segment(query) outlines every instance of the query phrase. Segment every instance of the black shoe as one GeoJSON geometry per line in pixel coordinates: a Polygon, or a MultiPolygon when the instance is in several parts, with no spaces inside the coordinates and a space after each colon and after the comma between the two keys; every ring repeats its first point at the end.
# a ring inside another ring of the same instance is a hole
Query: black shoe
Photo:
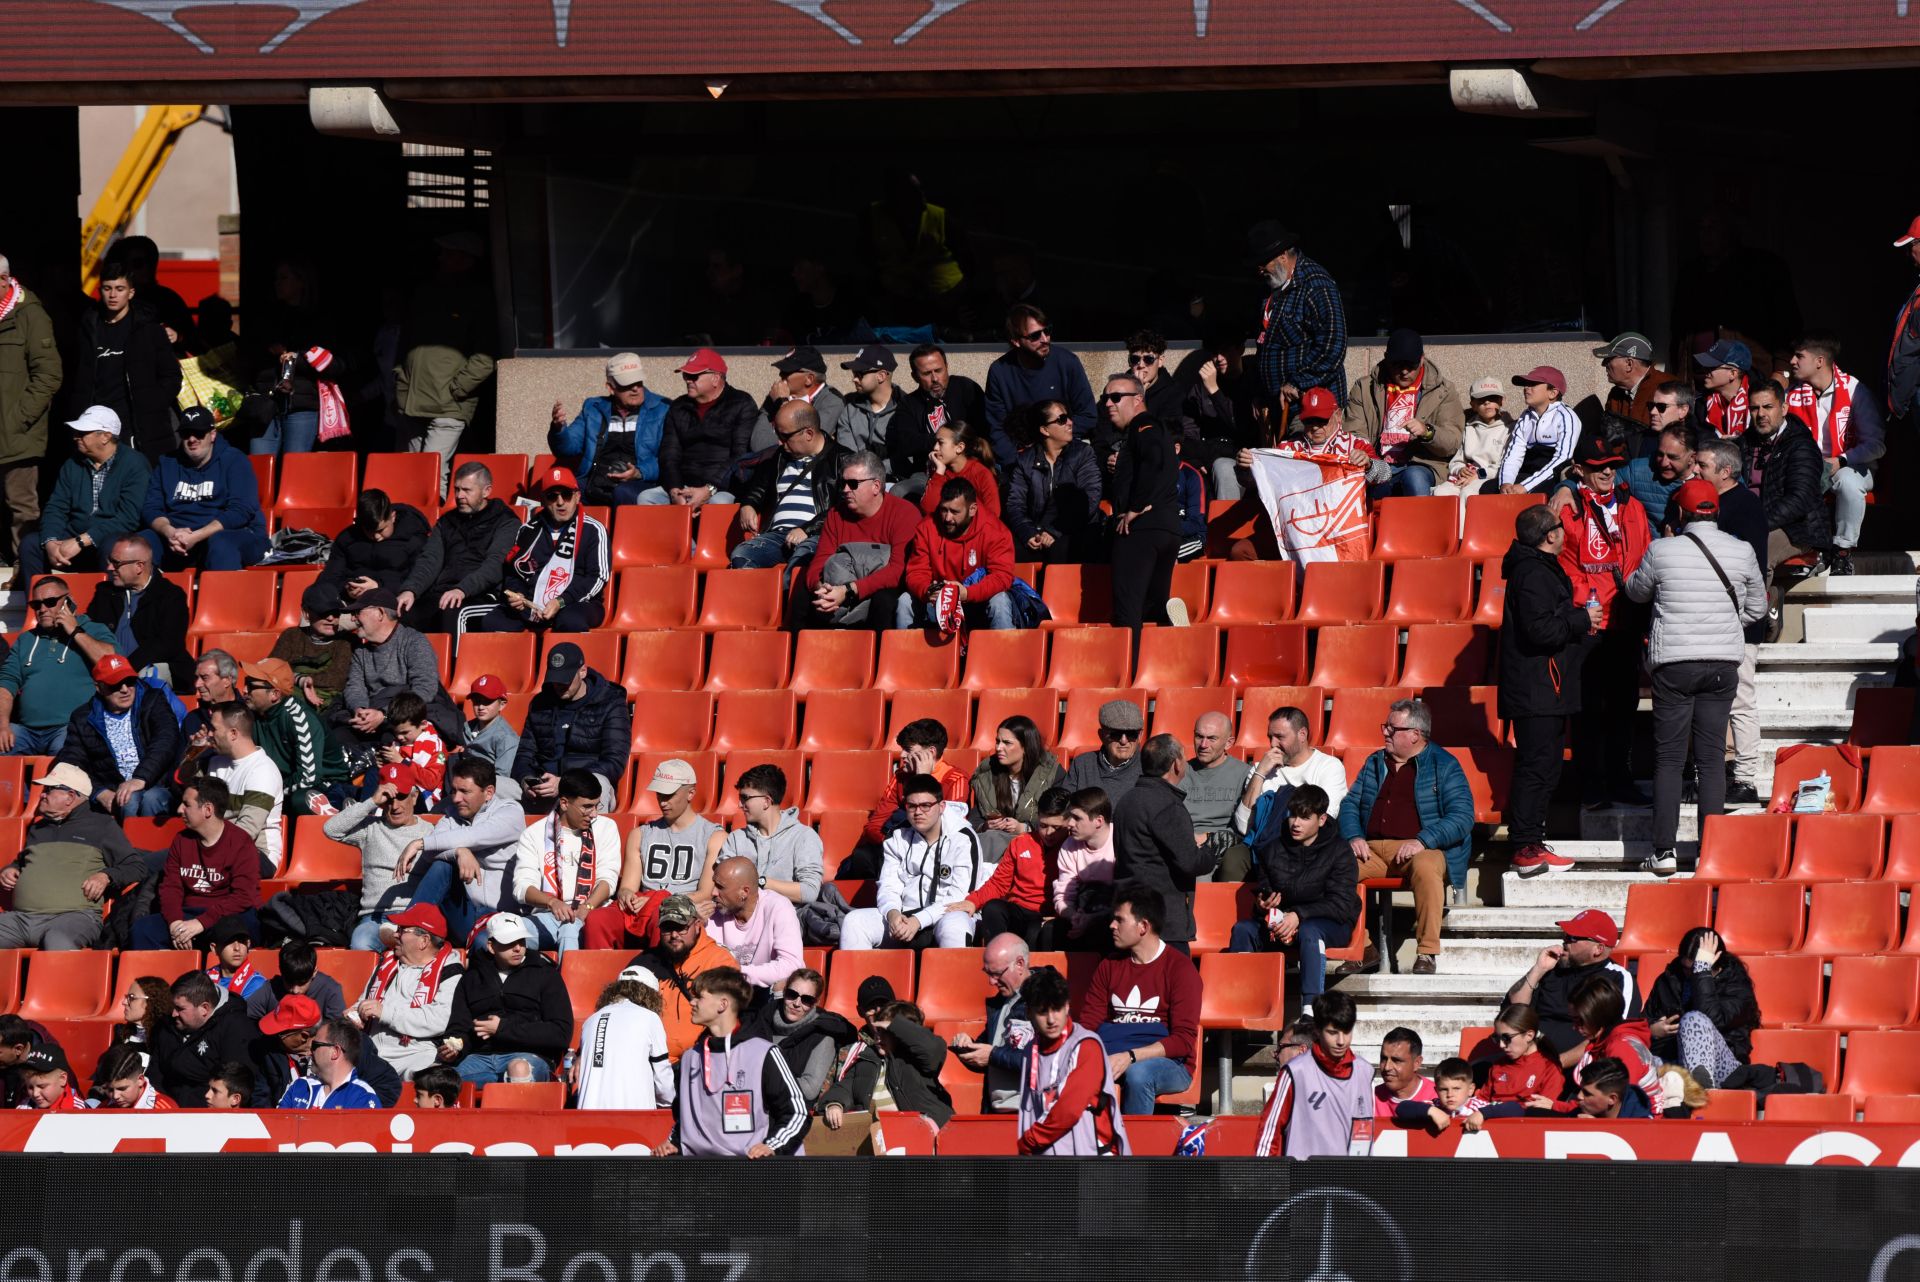
{"type": "Polygon", "coordinates": [[[1828,566],[1827,573],[1832,576],[1853,576],[1855,572],[1852,556],[1852,549],[1835,547],[1827,552],[1828,566]]]}
{"type": "Polygon", "coordinates": [[[1757,805],[1762,801],[1754,786],[1743,781],[1729,781],[1725,794],[1725,804],[1730,805],[1757,805]]]}
{"type": "Polygon", "coordinates": [[[1610,790],[1609,798],[1612,805],[1629,808],[1646,808],[1652,805],[1652,798],[1634,783],[1630,781],[1615,786],[1610,790]]]}

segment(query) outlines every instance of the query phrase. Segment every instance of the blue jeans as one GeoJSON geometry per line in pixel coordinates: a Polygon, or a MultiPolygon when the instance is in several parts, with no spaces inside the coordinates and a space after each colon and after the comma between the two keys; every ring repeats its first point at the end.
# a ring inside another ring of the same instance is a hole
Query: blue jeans
{"type": "Polygon", "coordinates": [[[451,856],[434,860],[425,870],[418,873],[412,893],[413,901],[440,905],[447,920],[450,937],[462,946],[482,913],[470,899],[459,877],[456,861],[451,856]]]}
{"type": "Polygon", "coordinates": [[[156,564],[167,570],[185,569],[193,565],[197,555],[201,568],[209,570],[239,570],[257,564],[263,559],[270,545],[266,535],[245,531],[224,530],[215,534],[198,546],[195,553],[185,557],[172,553],[158,533],[151,529],[140,532],[152,549],[156,564]]]}
{"type": "Polygon", "coordinates": [[[275,418],[263,433],[250,444],[249,453],[253,455],[268,455],[311,452],[316,448],[319,422],[318,411],[289,411],[275,418]]]}
{"type": "Polygon", "coordinates": [[[751,537],[734,548],[730,560],[730,568],[749,568],[764,569],[809,559],[817,546],[818,537],[808,537],[796,545],[789,545],[788,540],[791,527],[766,531],[751,537]]]}
{"type": "MultiPolygon", "coordinates": [[[[965,617],[970,624],[977,627],[983,625],[994,630],[1006,630],[1014,627],[1011,595],[1004,592],[995,595],[984,602],[969,600],[964,606],[965,617]]],[[[904,592],[897,601],[895,624],[896,629],[906,629],[916,626],[916,612],[927,626],[935,626],[930,604],[923,600],[918,602],[904,592]]]]}
{"type": "MultiPolygon", "coordinates": [[[[1325,988],[1326,948],[1328,940],[1343,941],[1351,937],[1352,926],[1342,926],[1329,918],[1301,918],[1296,938],[1300,967],[1300,989],[1302,997],[1309,1000],[1322,994],[1325,988]]],[[[1237,922],[1232,929],[1228,952],[1276,951],[1281,947],[1268,936],[1263,919],[1237,922]]]]}
{"type": "Polygon", "coordinates": [[[1424,497],[1432,494],[1434,483],[1434,473],[1420,463],[1409,463],[1392,468],[1389,481],[1368,487],[1371,498],[1395,497],[1424,497]]]}
{"type": "Polygon", "coordinates": [[[536,946],[541,949],[554,949],[561,955],[581,947],[584,924],[584,914],[579,915],[572,923],[561,925],[548,910],[543,909],[520,914],[534,927],[537,937],[536,946]]]}
{"type": "Polygon", "coordinates": [[[171,815],[175,802],[172,790],[164,785],[154,784],[134,793],[122,811],[120,817],[166,817],[171,815]]]}
{"type": "MultiPolygon", "coordinates": [[[[137,950],[167,950],[173,948],[169,924],[162,914],[156,912],[135,919],[130,933],[131,946],[137,950]]],[[[237,915],[246,925],[250,937],[257,942],[260,937],[257,913],[251,909],[237,915]]],[[[201,914],[189,911],[186,915],[190,919],[196,918],[201,914]]]]}
{"type": "MultiPolygon", "coordinates": [[[[662,486],[652,486],[639,492],[634,501],[640,504],[657,505],[665,505],[673,501],[667,489],[662,486]]],[[[731,493],[724,491],[717,491],[708,502],[714,503],[731,504],[737,501],[731,493]]]]}
{"type": "Polygon", "coordinates": [[[14,747],[5,755],[24,756],[57,756],[64,747],[68,728],[66,724],[50,729],[37,729],[16,723],[12,728],[14,735],[14,747]]]}
{"type": "Polygon", "coordinates": [[[1128,1068],[1119,1083],[1123,1115],[1152,1114],[1158,1097],[1182,1093],[1192,1085],[1192,1075],[1182,1063],[1163,1057],[1139,1061],[1128,1068]]]}
{"type": "Polygon", "coordinates": [[[488,1084],[507,1080],[509,1067],[515,1061],[524,1061],[532,1069],[532,1080],[540,1082],[552,1081],[552,1073],[545,1060],[534,1052],[476,1053],[465,1055],[456,1065],[461,1081],[488,1084]]]}

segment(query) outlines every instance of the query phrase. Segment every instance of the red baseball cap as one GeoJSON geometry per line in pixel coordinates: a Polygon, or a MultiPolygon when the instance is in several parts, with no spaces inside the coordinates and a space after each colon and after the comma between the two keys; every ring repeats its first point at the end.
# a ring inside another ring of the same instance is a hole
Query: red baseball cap
{"type": "Polygon", "coordinates": [[[1894,247],[1905,247],[1920,238],[1920,217],[1916,217],[1909,225],[1904,235],[1893,242],[1894,247]]]}
{"type": "Polygon", "coordinates": [[[1556,926],[1569,938],[1590,940],[1610,948],[1617,945],[1619,937],[1618,927],[1610,915],[1603,911],[1588,908],[1568,920],[1556,922],[1556,926]]]}
{"type": "Polygon", "coordinates": [[[1671,500],[1684,513],[1695,516],[1716,516],[1720,510],[1718,490],[1709,482],[1695,477],[1681,485],[1674,493],[1671,500]]]}
{"type": "Polygon", "coordinates": [[[448,928],[443,912],[436,905],[416,903],[403,912],[388,918],[387,923],[397,928],[414,927],[422,929],[438,938],[447,938],[448,928]]]}
{"type": "Polygon", "coordinates": [[[501,678],[492,674],[485,674],[472,683],[469,697],[476,697],[489,702],[507,697],[508,692],[501,678]]]}
{"type": "Polygon", "coordinates": [[[381,766],[379,777],[383,783],[391,783],[403,793],[411,791],[418,785],[413,765],[405,763],[390,762],[381,766]]]}
{"type": "Polygon", "coordinates": [[[715,372],[724,376],[728,370],[725,360],[718,352],[709,347],[703,347],[696,350],[676,371],[685,374],[700,374],[708,372],[715,372]]]}
{"type": "Polygon", "coordinates": [[[322,1012],[317,1002],[312,998],[302,994],[291,994],[281,1000],[276,1009],[260,1020],[258,1027],[263,1034],[276,1035],[284,1032],[314,1028],[322,1022],[322,1012]]]}
{"type": "Polygon", "coordinates": [[[91,676],[98,684],[113,685],[125,680],[136,678],[137,672],[126,657],[116,653],[111,653],[104,656],[94,664],[91,676]]]}
{"type": "Polygon", "coordinates": [[[1565,375],[1555,367],[1542,365],[1538,366],[1524,374],[1515,376],[1512,380],[1513,385],[1521,387],[1537,384],[1544,384],[1554,387],[1563,397],[1567,390],[1567,381],[1565,375]]]}
{"type": "Polygon", "coordinates": [[[1339,408],[1337,399],[1329,389],[1322,387],[1314,387],[1306,390],[1302,395],[1301,404],[1296,417],[1302,420],[1313,419],[1319,421],[1329,420],[1337,413],[1339,408]]]}
{"type": "Polygon", "coordinates": [[[551,468],[540,478],[538,490],[542,495],[557,490],[578,491],[580,487],[577,478],[572,470],[562,467],[556,466],[551,468]]]}

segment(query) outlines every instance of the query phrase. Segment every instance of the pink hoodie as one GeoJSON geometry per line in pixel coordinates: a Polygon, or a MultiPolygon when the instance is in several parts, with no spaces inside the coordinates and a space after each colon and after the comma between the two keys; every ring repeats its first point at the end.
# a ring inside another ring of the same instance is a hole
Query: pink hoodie
{"type": "Polygon", "coordinates": [[[1089,920],[1087,915],[1075,909],[1073,905],[1082,887],[1101,882],[1112,883],[1115,875],[1115,856],[1113,848],[1113,828],[1110,823],[1104,830],[1105,841],[1096,847],[1073,839],[1066,841],[1059,852],[1056,877],[1052,892],[1055,911],[1069,921],[1071,933],[1077,934],[1084,930],[1089,920]]]}

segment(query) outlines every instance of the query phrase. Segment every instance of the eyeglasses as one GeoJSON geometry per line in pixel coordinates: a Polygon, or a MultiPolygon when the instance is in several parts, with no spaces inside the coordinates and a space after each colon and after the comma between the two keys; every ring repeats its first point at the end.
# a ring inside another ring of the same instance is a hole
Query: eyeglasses
{"type": "Polygon", "coordinates": [[[1013,964],[997,969],[983,966],[983,974],[992,981],[997,981],[1014,969],[1013,964]]]}
{"type": "Polygon", "coordinates": [[[1150,367],[1158,363],[1160,357],[1151,353],[1130,353],[1128,357],[1128,366],[1143,366],[1150,367]]]}
{"type": "Polygon", "coordinates": [[[1128,392],[1107,393],[1102,397],[1106,404],[1113,405],[1131,397],[1142,395],[1138,391],[1128,392]]]}
{"type": "Polygon", "coordinates": [[[1063,416],[1042,420],[1039,426],[1046,427],[1070,426],[1072,422],[1071,416],[1063,416]]]}
{"type": "Polygon", "coordinates": [[[789,990],[784,995],[785,1000],[798,1003],[809,1008],[814,1007],[818,1001],[818,996],[814,994],[800,993],[789,990]]]}
{"type": "Polygon", "coordinates": [[[1382,732],[1390,737],[1395,734],[1403,732],[1409,732],[1416,731],[1416,728],[1411,726],[1397,726],[1390,723],[1383,723],[1381,727],[1382,732]]]}
{"type": "Polygon", "coordinates": [[[149,564],[151,563],[149,558],[118,559],[109,557],[108,564],[113,568],[121,568],[149,564]]]}
{"type": "Polygon", "coordinates": [[[902,803],[905,810],[912,812],[923,812],[937,808],[944,804],[942,800],[930,800],[932,801],[916,802],[909,801],[902,803]]]}
{"type": "Polygon", "coordinates": [[[1021,336],[1023,342],[1033,342],[1050,336],[1050,327],[1043,326],[1027,332],[1021,336]]]}
{"type": "Polygon", "coordinates": [[[128,678],[118,682],[110,683],[97,683],[97,687],[104,693],[112,693],[136,687],[138,683],[137,678],[128,678]]]}
{"type": "Polygon", "coordinates": [[[32,608],[40,610],[55,610],[69,603],[71,599],[69,595],[63,594],[56,597],[33,599],[29,602],[32,608]]]}
{"type": "Polygon", "coordinates": [[[1507,1045],[1524,1034],[1517,1032],[1495,1032],[1492,1036],[1492,1040],[1497,1044],[1503,1046],[1507,1045]]]}
{"type": "Polygon", "coordinates": [[[842,477],[838,483],[841,490],[853,490],[877,478],[862,477],[858,478],[852,478],[842,477]]]}
{"type": "Polygon", "coordinates": [[[145,994],[139,993],[127,993],[123,998],[123,1005],[144,1004],[149,1000],[145,994]]]}
{"type": "Polygon", "coordinates": [[[416,926],[408,926],[401,928],[400,934],[414,934],[426,938],[431,938],[431,932],[423,928],[416,926]]]}

